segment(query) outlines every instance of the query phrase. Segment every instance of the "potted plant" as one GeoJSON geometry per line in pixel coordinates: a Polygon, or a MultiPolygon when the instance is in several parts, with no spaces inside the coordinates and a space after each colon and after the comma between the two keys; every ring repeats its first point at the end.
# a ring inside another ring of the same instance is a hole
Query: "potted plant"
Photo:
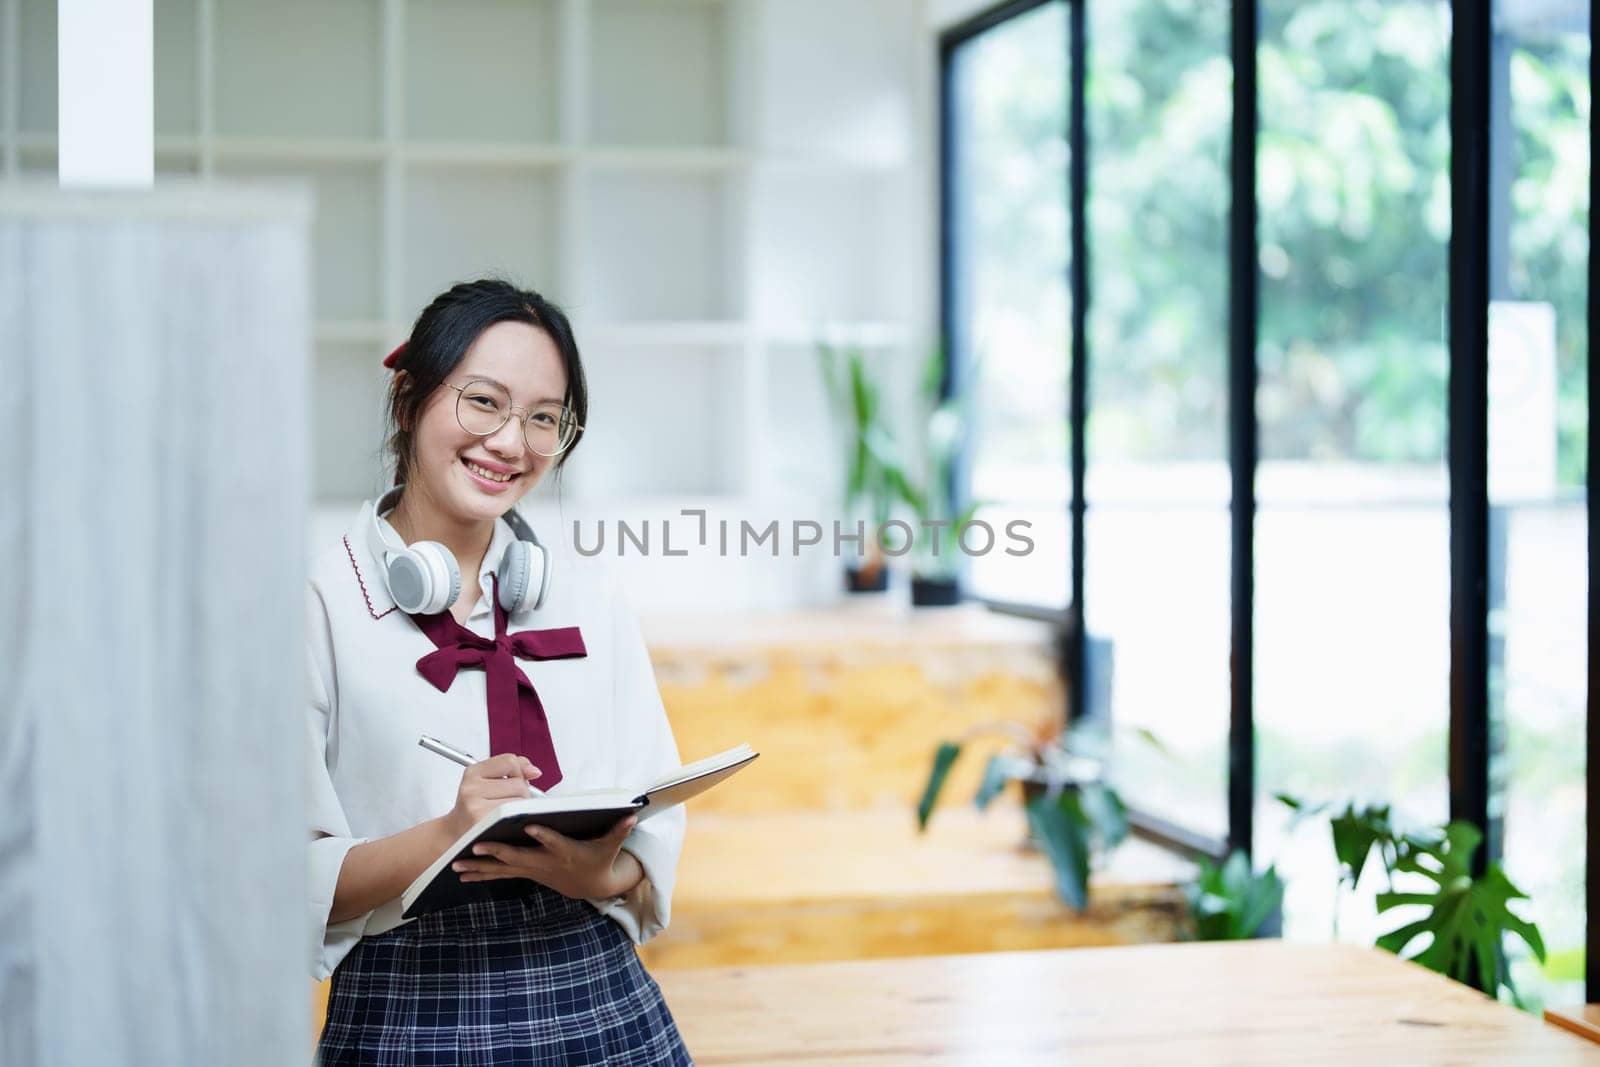
{"type": "MultiPolygon", "coordinates": [[[[1547,956],[1538,926],[1510,911],[1510,901],[1528,898],[1512,883],[1498,864],[1490,863],[1482,876],[1473,875],[1473,858],[1483,839],[1479,830],[1464,820],[1420,830],[1404,830],[1395,823],[1388,805],[1347,805],[1335,814],[1329,804],[1312,805],[1283,793],[1276,798],[1292,810],[1291,829],[1307,818],[1328,814],[1331,841],[1339,867],[1336,894],[1353,891],[1373,854],[1384,872],[1388,888],[1376,895],[1375,906],[1380,915],[1402,907],[1422,907],[1421,915],[1378,938],[1376,946],[1401,956],[1420,939],[1424,939],[1407,959],[1497,997],[1503,988],[1517,1005],[1525,1007],[1507,966],[1504,940],[1511,935],[1523,941],[1542,964],[1547,956]]],[[[1334,937],[1339,931],[1335,909],[1334,937]]]]}
{"type": "Polygon", "coordinates": [[[871,522],[863,542],[864,561],[846,567],[846,589],[851,592],[872,592],[887,589],[888,571],[877,535],[889,518],[898,486],[905,479],[895,460],[895,447],[884,410],[882,387],[871,374],[864,350],[858,345],[839,350],[824,342],[818,348],[824,383],[831,400],[845,463],[843,504],[847,517],[871,522]]]}
{"type": "Polygon", "coordinates": [[[1104,737],[1097,728],[1085,727],[1059,732],[1053,729],[1031,729],[1019,723],[1001,720],[978,724],[954,740],[939,744],[917,810],[919,830],[925,830],[952,766],[965,748],[980,737],[999,735],[1011,743],[990,757],[974,801],[981,811],[1013,781],[1019,784],[1030,830],[1030,842],[1043,850],[1051,864],[1058,898],[1079,913],[1088,906],[1091,853],[1107,854],[1124,840],[1129,830],[1126,809],[1121,797],[1105,776],[1104,737]]]}
{"type": "Polygon", "coordinates": [[[1220,865],[1208,859],[1201,861],[1196,878],[1183,887],[1187,908],[1185,938],[1191,940],[1212,941],[1280,937],[1282,930],[1282,904],[1285,890],[1284,883],[1272,864],[1260,872],[1254,871],[1246,854],[1236,849],[1220,865]]]}
{"type": "Polygon", "coordinates": [[[911,593],[913,606],[947,606],[959,602],[960,533],[982,504],[974,500],[958,514],[953,514],[952,486],[955,460],[969,421],[970,403],[966,396],[939,397],[944,370],[943,348],[935,345],[924,365],[921,386],[922,405],[926,414],[923,438],[922,480],[916,482],[903,471],[892,472],[897,493],[912,514],[917,532],[912,568],[911,593]]]}

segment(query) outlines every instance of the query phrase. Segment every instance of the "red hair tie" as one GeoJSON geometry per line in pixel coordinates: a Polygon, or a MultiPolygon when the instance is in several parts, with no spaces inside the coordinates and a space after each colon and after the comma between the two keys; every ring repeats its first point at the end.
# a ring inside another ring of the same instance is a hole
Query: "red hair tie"
{"type": "Polygon", "coordinates": [[[406,342],[402,342],[394,348],[383,361],[383,366],[387,368],[394,368],[398,360],[403,353],[407,346],[406,342]]]}

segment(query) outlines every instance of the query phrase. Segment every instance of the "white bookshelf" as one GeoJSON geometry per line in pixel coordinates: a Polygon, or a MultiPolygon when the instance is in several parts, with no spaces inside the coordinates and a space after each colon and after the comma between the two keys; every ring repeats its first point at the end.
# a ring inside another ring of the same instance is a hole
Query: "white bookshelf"
{"type": "MultiPolygon", "coordinates": [[[[826,477],[814,341],[861,342],[891,360],[918,346],[931,312],[926,166],[932,150],[920,141],[922,0],[178,0],[155,0],[157,172],[249,180],[302,179],[315,189],[316,489],[323,502],[360,498],[375,489],[384,375],[378,362],[430,298],[456,280],[499,271],[556,299],[572,316],[591,382],[590,434],[569,467],[565,491],[579,499],[756,499],[794,472],[795,456],[812,453],[804,484],[826,477]]],[[[0,0],[0,158],[7,178],[55,170],[55,0],[0,0]]]]}

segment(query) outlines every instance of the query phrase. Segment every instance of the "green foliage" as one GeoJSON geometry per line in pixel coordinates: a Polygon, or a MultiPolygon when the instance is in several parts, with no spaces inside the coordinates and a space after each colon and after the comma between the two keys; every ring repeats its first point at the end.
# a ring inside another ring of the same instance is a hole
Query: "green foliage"
{"type": "Polygon", "coordinates": [[[1010,760],[1003,752],[992,755],[988,762],[975,797],[975,805],[980,811],[985,810],[995,797],[999,795],[1010,780],[1009,769],[1010,760]]]}
{"type": "Polygon", "coordinates": [[[896,462],[896,447],[884,409],[882,386],[873,375],[864,350],[854,345],[841,351],[825,343],[818,344],[818,351],[824,383],[836,414],[842,411],[847,416],[841,429],[842,447],[846,464],[844,502],[847,512],[862,504],[879,526],[888,519],[903,473],[896,462]]]}
{"type": "Polygon", "coordinates": [[[949,774],[950,770],[961,751],[961,745],[951,742],[945,742],[940,744],[936,751],[932,767],[917,809],[919,831],[925,830],[935,804],[949,774]]]}
{"type": "Polygon", "coordinates": [[[1271,916],[1281,908],[1285,890],[1284,883],[1273,866],[1259,873],[1252,871],[1248,856],[1236,850],[1220,865],[1204,859],[1194,881],[1184,886],[1192,939],[1204,941],[1243,940],[1255,937],[1271,916]]]}
{"type": "MultiPolygon", "coordinates": [[[[1130,828],[1126,806],[1116,789],[1102,781],[1069,781],[1043,754],[1048,748],[1024,757],[1005,751],[990,757],[974,802],[984,810],[1011,780],[1022,780],[1042,787],[1024,803],[1030,830],[1051,863],[1057,895],[1066,904],[1079,912],[1088,906],[1089,857],[1094,849],[1110,851],[1126,839],[1130,828]]],[[[951,770],[963,747],[960,743],[947,741],[938,746],[917,808],[918,830],[924,832],[951,770]]]]}
{"type": "MultiPolygon", "coordinates": [[[[1441,319],[1446,304],[1449,229],[1449,18],[1447,5],[1411,0],[1263,0],[1258,68],[1261,106],[1258,164],[1261,294],[1259,411],[1263,452],[1268,459],[1435,463],[1444,455],[1447,358],[1441,319]]],[[[1230,133],[1229,5],[1177,0],[1131,0],[1089,8],[1090,233],[1094,298],[1089,310],[1091,454],[1122,459],[1224,458],[1228,172],[1230,133]]],[[[1577,33],[1517,42],[1511,53],[1512,149],[1509,260],[1504,266],[1509,298],[1553,303],[1557,314],[1558,476],[1562,485],[1581,486],[1589,418],[1586,403],[1590,96],[1587,35],[1577,33]]],[[[1021,208],[995,209],[1000,216],[983,240],[1004,273],[998,288],[1043,308],[1036,278],[1059,279],[1064,271],[1032,249],[1046,232],[1021,208]]],[[[1010,141],[1037,135],[1051,98],[1031,80],[1016,79],[1010,141]]],[[[1022,188],[1017,196],[1059,197],[1058,185],[1022,188]]],[[[1058,182],[1053,153],[1038,180],[1058,182]]]]}
{"type": "MultiPolygon", "coordinates": [[[[891,483],[901,501],[911,510],[917,530],[915,568],[918,574],[929,577],[950,575],[956,568],[959,557],[957,539],[962,528],[973,519],[982,502],[972,501],[958,514],[954,514],[950,493],[954,464],[972,414],[974,390],[969,388],[941,401],[940,396],[945,360],[943,347],[935,345],[924,363],[921,379],[921,405],[926,418],[920,436],[923,446],[920,481],[901,469],[891,472],[891,483]],[[949,523],[945,528],[929,527],[928,523],[949,523]]],[[[969,374],[970,381],[978,381],[982,371],[975,366],[969,374]]]]}
{"type": "Polygon", "coordinates": [[[1357,808],[1352,804],[1329,820],[1335,856],[1340,866],[1340,882],[1353,890],[1358,882],[1367,860],[1373,850],[1377,849],[1386,869],[1392,869],[1396,850],[1395,834],[1390,822],[1390,809],[1388,805],[1357,808]]]}
{"type": "Polygon", "coordinates": [[[1083,783],[1079,789],[1081,807],[1087,817],[1092,835],[1100,847],[1110,850],[1127,838],[1130,827],[1126,806],[1117,791],[1101,782],[1083,783]]]}
{"type": "Polygon", "coordinates": [[[1058,897],[1075,911],[1082,912],[1088,905],[1089,851],[1090,825],[1079,795],[1075,790],[1063,790],[1056,794],[1042,793],[1027,802],[1026,811],[1030,827],[1051,862],[1058,897]]]}
{"type": "MultiPolygon", "coordinates": [[[[1371,855],[1376,854],[1391,887],[1375,896],[1379,915],[1408,905],[1426,908],[1424,915],[1378,938],[1377,946],[1400,955],[1421,937],[1427,940],[1410,957],[1414,962],[1495,995],[1504,987],[1521,1004],[1505,960],[1504,939],[1509,934],[1521,939],[1541,963],[1547,958],[1538,926],[1511,912],[1510,901],[1525,898],[1497,864],[1490,864],[1481,878],[1472,876],[1472,860],[1481,843],[1481,832],[1466,822],[1453,822],[1442,830],[1404,831],[1395,824],[1388,805],[1347,806],[1329,819],[1331,839],[1340,870],[1339,887],[1354,889],[1371,855]],[[1424,891],[1396,891],[1396,875],[1410,875],[1429,884],[1424,891]]],[[[1294,822],[1328,810],[1326,805],[1311,806],[1283,793],[1277,798],[1294,812],[1294,822]]]]}
{"type": "Polygon", "coordinates": [[[1505,960],[1503,940],[1508,933],[1522,939],[1540,962],[1545,961],[1545,946],[1536,926],[1514,914],[1509,907],[1510,900],[1528,898],[1512,884],[1498,865],[1491,863],[1481,878],[1471,876],[1471,861],[1481,842],[1481,833],[1467,822],[1452,822],[1441,841],[1428,848],[1420,848],[1396,861],[1395,870],[1419,875],[1434,883],[1426,892],[1386,892],[1378,894],[1376,904],[1379,914],[1407,905],[1426,906],[1428,914],[1379,938],[1377,946],[1400,955],[1417,937],[1430,936],[1428,943],[1410,958],[1428,968],[1495,995],[1503,985],[1516,997],[1505,960]]]}
{"type": "Polygon", "coordinates": [[[1125,805],[1115,790],[1102,783],[1091,782],[1063,788],[1058,791],[1045,790],[1026,802],[1026,812],[1030,828],[1051,862],[1058,898],[1080,913],[1088,907],[1089,858],[1093,849],[1110,850],[1126,838],[1129,829],[1125,805]]]}

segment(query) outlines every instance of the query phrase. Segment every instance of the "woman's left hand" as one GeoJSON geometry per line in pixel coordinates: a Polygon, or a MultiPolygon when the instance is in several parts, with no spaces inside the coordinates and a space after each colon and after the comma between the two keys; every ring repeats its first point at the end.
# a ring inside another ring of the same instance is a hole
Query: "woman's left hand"
{"type": "Polygon", "coordinates": [[[475,859],[455,861],[452,866],[464,883],[527,877],[574,899],[615,897],[624,894],[637,884],[638,878],[628,878],[629,872],[641,873],[636,859],[621,854],[621,845],[639,819],[634,815],[624,818],[604,836],[590,840],[573,839],[542,826],[530,824],[524,829],[537,844],[533,846],[518,846],[495,842],[481,842],[473,848],[475,859]]]}

